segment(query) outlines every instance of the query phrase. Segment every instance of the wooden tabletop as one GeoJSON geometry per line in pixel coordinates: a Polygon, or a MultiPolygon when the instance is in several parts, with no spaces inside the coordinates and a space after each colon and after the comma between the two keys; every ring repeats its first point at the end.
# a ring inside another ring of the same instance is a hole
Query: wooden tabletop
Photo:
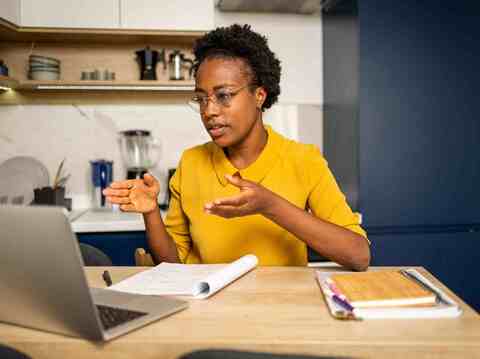
{"type": "MultiPolygon", "coordinates": [[[[436,283],[461,305],[463,313],[459,318],[418,320],[380,320],[346,321],[335,320],[330,316],[314,277],[314,269],[294,267],[259,267],[206,300],[189,299],[189,308],[110,342],[98,343],[38,331],[0,323],[0,342],[18,349],[32,356],[32,359],[81,358],[95,359],[122,358],[176,358],[180,355],[197,349],[220,348],[317,355],[337,355],[358,358],[450,358],[480,358],[480,316],[424,270],[420,269],[421,273],[436,283]]],[[[110,272],[114,283],[144,269],[140,267],[110,267],[110,272]]],[[[97,287],[104,287],[101,275],[106,268],[92,267],[86,269],[90,284],[97,287]]]]}

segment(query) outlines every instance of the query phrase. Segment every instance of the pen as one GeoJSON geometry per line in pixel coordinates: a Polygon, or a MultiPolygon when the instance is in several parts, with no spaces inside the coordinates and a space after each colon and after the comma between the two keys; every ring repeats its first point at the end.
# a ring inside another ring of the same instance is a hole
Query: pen
{"type": "Polygon", "coordinates": [[[442,294],[423,281],[414,274],[409,272],[409,271],[403,269],[399,271],[401,272],[400,273],[406,277],[412,280],[428,291],[434,294],[437,303],[450,304],[451,304],[443,298],[442,294]]]}
{"type": "Polygon", "coordinates": [[[341,292],[338,288],[334,282],[331,278],[326,278],[325,281],[331,291],[343,300],[348,301],[345,295],[341,293],[341,292]]]}
{"type": "Polygon", "coordinates": [[[105,282],[107,286],[111,286],[112,284],[112,280],[110,275],[108,271],[106,270],[105,270],[102,275],[103,279],[105,282]]]}
{"type": "Polygon", "coordinates": [[[324,293],[342,308],[350,312],[353,312],[353,307],[347,300],[342,298],[333,292],[328,286],[324,286],[324,293]]]}
{"type": "Polygon", "coordinates": [[[337,294],[333,293],[332,293],[331,297],[333,301],[339,305],[343,308],[350,312],[353,312],[354,307],[353,309],[352,305],[345,300],[339,297],[337,294]]]}
{"type": "Polygon", "coordinates": [[[362,318],[355,315],[354,312],[349,311],[345,310],[336,310],[332,312],[332,314],[336,319],[345,320],[358,320],[356,321],[362,320],[362,318]]]}

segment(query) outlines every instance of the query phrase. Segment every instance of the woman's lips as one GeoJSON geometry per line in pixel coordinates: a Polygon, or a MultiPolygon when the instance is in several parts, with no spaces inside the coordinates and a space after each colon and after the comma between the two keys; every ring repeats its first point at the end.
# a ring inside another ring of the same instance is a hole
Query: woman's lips
{"type": "Polygon", "coordinates": [[[221,136],[225,133],[226,126],[216,126],[209,128],[208,131],[212,138],[217,138],[221,136]]]}

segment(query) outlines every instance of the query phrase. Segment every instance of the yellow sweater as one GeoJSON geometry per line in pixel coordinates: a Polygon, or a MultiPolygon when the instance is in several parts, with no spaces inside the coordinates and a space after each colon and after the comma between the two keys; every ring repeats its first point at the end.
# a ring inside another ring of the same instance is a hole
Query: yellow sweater
{"type": "Polygon", "coordinates": [[[227,182],[224,175],[239,172],[242,178],[256,182],[267,188],[301,208],[310,208],[313,214],[322,219],[347,228],[366,237],[365,233],[359,224],[359,217],[352,212],[329,169],[325,160],[316,146],[303,144],[287,139],[266,126],[268,133],[267,145],[255,162],[245,169],[238,170],[231,164],[221,148],[211,142],[186,150],[183,154],[176,172],[170,181],[171,199],[170,205],[165,221],[166,229],[176,243],[181,261],[185,263],[226,263],[231,262],[246,254],[253,254],[258,257],[260,265],[307,265],[307,252],[305,243],[281,227],[261,215],[256,215],[227,219],[203,212],[204,204],[217,198],[229,196],[239,193],[239,189],[227,182]]]}

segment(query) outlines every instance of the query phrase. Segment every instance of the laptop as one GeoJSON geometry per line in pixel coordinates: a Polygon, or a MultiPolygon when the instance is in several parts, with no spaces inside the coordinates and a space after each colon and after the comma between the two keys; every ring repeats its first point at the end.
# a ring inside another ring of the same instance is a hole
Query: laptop
{"type": "Polygon", "coordinates": [[[3,298],[0,302],[0,321],[26,327],[99,341],[112,339],[181,310],[189,306],[186,301],[163,297],[129,294],[107,289],[89,288],[83,267],[83,263],[76,236],[72,231],[64,209],[57,207],[0,206],[0,292],[3,298]]]}

